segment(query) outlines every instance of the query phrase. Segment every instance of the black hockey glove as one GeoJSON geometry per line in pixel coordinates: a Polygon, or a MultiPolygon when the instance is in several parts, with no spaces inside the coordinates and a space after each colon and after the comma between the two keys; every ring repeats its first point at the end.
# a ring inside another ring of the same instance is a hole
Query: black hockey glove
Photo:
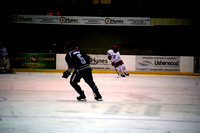
{"type": "Polygon", "coordinates": [[[62,78],[66,78],[67,79],[71,74],[71,73],[67,71],[66,70],[63,74],[62,78]]]}

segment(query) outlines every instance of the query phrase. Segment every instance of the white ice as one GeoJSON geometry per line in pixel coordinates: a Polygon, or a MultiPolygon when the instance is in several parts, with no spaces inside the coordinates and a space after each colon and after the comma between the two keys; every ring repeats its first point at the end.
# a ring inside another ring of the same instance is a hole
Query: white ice
{"type": "Polygon", "coordinates": [[[152,75],[135,75],[133,74],[125,78],[117,78],[117,75],[113,74],[93,74],[95,83],[103,97],[103,101],[95,101],[93,95],[92,91],[83,79],[79,84],[85,92],[87,97],[87,101],[77,101],[75,97],[79,96],[69,84],[69,79],[63,79],[61,73],[23,73],[0,75],[0,133],[85,133],[200,133],[200,77],[188,76],[174,76],[152,75]]]}

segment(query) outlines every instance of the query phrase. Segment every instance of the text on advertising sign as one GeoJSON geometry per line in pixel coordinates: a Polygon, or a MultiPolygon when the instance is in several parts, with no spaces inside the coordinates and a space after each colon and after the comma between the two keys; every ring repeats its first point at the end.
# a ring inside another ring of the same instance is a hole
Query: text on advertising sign
{"type": "Polygon", "coordinates": [[[180,72],[180,57],[178,56],[136,56],[136,71],[152,71],[169,72],[180,72]]]}

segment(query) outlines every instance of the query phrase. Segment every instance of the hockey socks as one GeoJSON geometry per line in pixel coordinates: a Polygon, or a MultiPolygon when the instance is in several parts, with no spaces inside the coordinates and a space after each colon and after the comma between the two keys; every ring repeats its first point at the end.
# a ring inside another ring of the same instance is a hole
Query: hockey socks
{"type": "Polygon", "coordinates": [[[129,76],[129,75],[126,70],[126,68],[124,64],[122,64],[121,67],[124,72],[125,75],[128,76],[129,76]]]}
{"type": "Polygon", "coordinates": [[[122,73],[120,66],[119,65],[116,69],[118,70],[119,74],[119,76],[124,77],[126,76],[122,73]]]}
{"type": "Polygon", "coordinates": [[[125,77],[125,75],[128,76],[129,76],[129,72],[128,74],[127,72],[124,64],[123,64],[120,66],[116,67],[116,68],[118,72],[121,77],[125,77]],[[122,67],[122,69],[124,73],[125,74],[122,73],[121,69],[122,67]]]}

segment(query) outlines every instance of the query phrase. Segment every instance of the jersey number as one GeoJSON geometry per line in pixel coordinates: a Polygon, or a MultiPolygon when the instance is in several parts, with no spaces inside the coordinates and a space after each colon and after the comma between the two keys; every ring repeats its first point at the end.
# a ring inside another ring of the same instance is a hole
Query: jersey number
{"type": "Polygon", "coordinates": [[[77,54],[77,56],[81,62],[82,64],[86,64],[86,62],[84,58],[83,58],[81,54],[77,54]]]}

